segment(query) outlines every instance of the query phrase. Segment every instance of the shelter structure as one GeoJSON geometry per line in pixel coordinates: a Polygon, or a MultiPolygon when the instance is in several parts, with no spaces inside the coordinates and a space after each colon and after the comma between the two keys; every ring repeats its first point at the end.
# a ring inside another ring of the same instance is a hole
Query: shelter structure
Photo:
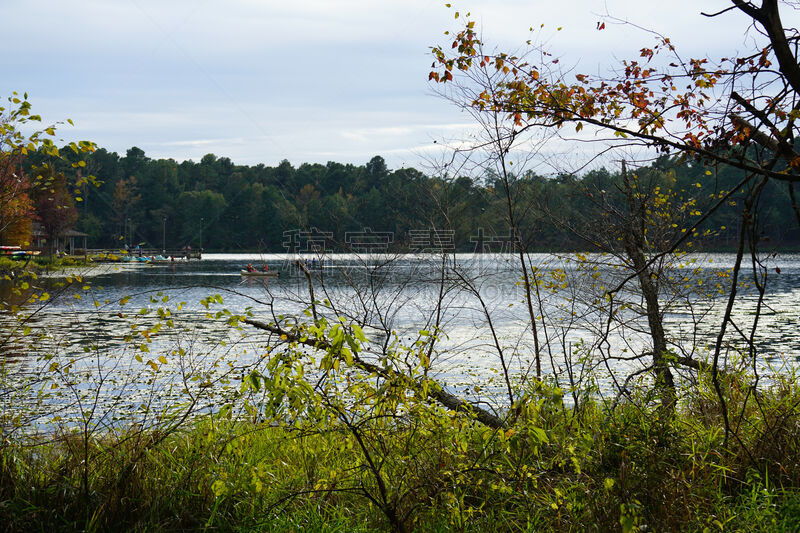
{"type": "Polygon", "coordinates": [[[54,242],[48,242],[48,237],[40,223],[34,222],[32,226],[31,241],[33,247],[42,250],[48,249],[65,251],[71,254],[75,254],[77,250],[85,251],[87,248],[87,240],[88,234],[72,229],[67,230],[62,232],[56,236],[54,242]]]}

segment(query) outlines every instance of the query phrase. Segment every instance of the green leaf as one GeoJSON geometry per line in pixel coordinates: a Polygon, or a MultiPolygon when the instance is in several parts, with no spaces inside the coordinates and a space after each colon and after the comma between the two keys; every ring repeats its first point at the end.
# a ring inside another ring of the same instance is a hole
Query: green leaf
{"type": "Polygon", "coordinates": [[[221,480],[216,480],[212,485],[212,490],[215,496],[215,497],[219,498],[223,496],[227,493],[227,488],[225,482],[221,480]]]}
{"type": "Polygon", "coordinates": [[[252,372],[249,376],[250,385],[253,390],[257,392],[260,390],[261,384],[261,376],[256,372],[252,372]]]}
{"type": "Polygon", "coordinates": [[[367,341],[366,337],[363,332],[362,328],[356,324],[353,324],[351,327],[353,331],[355,338],[361,342],[365,342],[367,341]]]}

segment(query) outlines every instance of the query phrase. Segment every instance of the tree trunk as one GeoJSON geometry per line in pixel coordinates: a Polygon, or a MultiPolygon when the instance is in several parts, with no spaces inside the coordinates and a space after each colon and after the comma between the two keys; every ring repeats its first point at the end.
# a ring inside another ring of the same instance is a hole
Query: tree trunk
{"type": "Polygon", "coordinates": [[[645,302],[649,328],[653,345],[653,364],[656,380],[656,385],[661,397],[662,407],[670,409],[674,407],[676,397],[674,380],[667,361],[667,345],[663,325],[663,317],[660,310],[658,294],[658,288],[653,278],[652,265],[648,265],[645,253],[646,243],[644,230],[645,214],[643,204],[636,199],[637,192],[631,184],[624,161],[622,167],[622,177],[630,212],[629,219],[624,230],[624,245],[626,254],[633,264],[645,302]]]}

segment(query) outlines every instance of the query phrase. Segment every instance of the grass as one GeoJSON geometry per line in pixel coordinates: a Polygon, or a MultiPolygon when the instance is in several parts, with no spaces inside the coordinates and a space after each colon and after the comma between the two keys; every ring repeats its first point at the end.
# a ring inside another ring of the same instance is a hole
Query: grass
{"type": "Polygon", "coordinates": [[[32,258],[28,261],[24,260],[16,260],[6,257],[0,257],[0,272],[8,273],[11,272],[19,272],[23,270],[33,271],[37,271],[67,268],[74,267],[84,267],[92,263],[88,263],[83,256],[72,256],[50,257],[44,255],[32,258]]]}
{"type": "Polygon", "coordinates": [[[799,531],[800,523],[800,388],[789,378],[754,395],[732,380],[726,391],[731,418],[739,420],[727,442],[718,411],[707,385],[686,393],[674,415],[664,414],[647,395],[635,396],[610,409],[594,400],[574,408],[563,404],[559,394],[534,395],[511,431],[492,431],[465,418],[420,404],[403,420],[374,417],[345,425],[333,419],[286,427],[208,417],[195,420],[173,431],[129,429],[86,440],[67,431],[44,442],[10,442],[0,447],[0,529],[7,531],[84,530],[178,531],[197,530],[248,531],[368,531],[393,529],[444,531],[799,531]],[[389,512],[401,518],[393,524],[389,512]]]}

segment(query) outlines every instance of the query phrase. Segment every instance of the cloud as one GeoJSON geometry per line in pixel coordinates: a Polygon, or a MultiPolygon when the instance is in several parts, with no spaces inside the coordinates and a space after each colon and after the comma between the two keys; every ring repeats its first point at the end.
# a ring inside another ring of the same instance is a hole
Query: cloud
{"type": "Polygon", "coordinates": [[[246,140],[242,138],[226,138],[222,139],[201,139],[181,140],[158,143],[159,146],[171,147],[175,146],[180,147],[193,147],[214,146],[236,144],[245,144],[246,140]]]}
{"type": "MultiPolygon", "coordinates": [[[[732,13],[711,20],[700,16],[696,1],[680,0],[654,7],[652,3],[628,0],[572,0],[569,4],[524,0],[457,0],[450,10],[439,0],[295,0],[233,0],[223,3],[211,0],[81,0],[37,0],[35,26],[21,22],[30,19],[32,6],[22,0],[3,0],[3,20],[18,21],[4,26],[5,53],[0,58],[0,66],[7,75],[0,79],[0,92],[29,91],[34,108],[48,122],[72,117],[77,127],[62,129],[66,138],[88,138],[119,152],[136,145],[159,157],[196,158],[205,150],[246,163],[276,163],[285,158],[295,162],[336,160],[361,164],[376,154],[386,154],[391,165],[407,164],[416,153],[440,150],[448,138],[469,136],[474,126],[444,99],[433,97],[426,78],[430,65],[429,46],[450,43],[442,32],[459,28],[468,10],[486,41],[513,50],[529,38],[553,50],[567,68],[577,63],[584,72],[604,72],[617,58],[638,56],[638,49],[653,42],[653,36],[641,30],[608,22],[606,31],[596,31],[596,22],[607,12],[670,36],[687,58],[743,47],[746,20],[732,13]],[[457,20],[452,17],[457,9],[463,16],[457,20]]],[[[797,12],[784,12],[786,25],[797,24],[797,12]]]]}

